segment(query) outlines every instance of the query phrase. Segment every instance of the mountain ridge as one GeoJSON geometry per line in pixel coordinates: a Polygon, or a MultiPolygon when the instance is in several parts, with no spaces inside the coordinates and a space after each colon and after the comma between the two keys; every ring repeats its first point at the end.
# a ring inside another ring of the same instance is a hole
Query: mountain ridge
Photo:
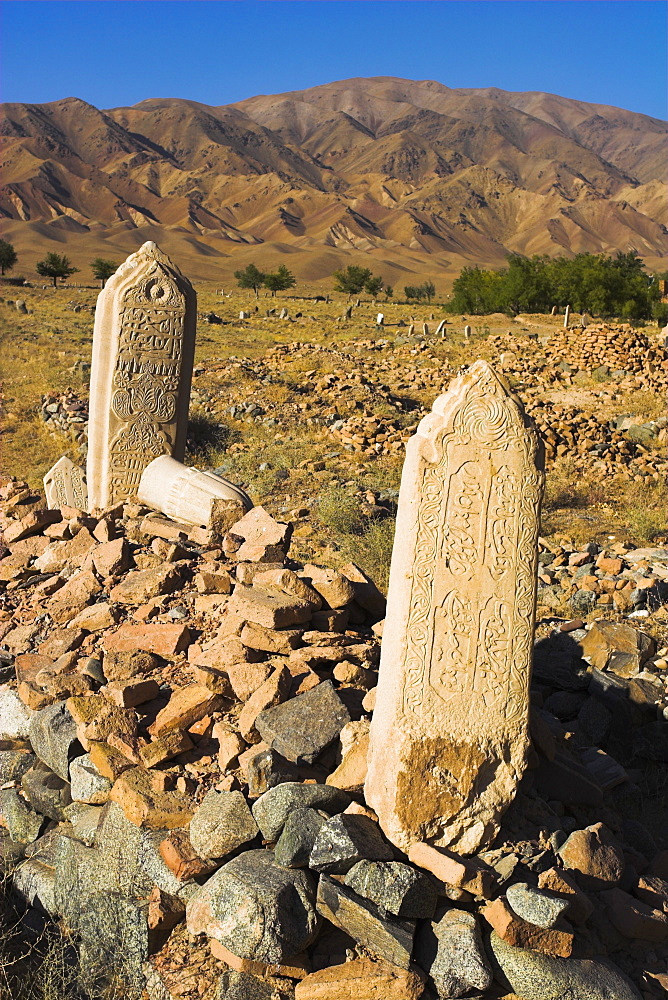
{"type": "Polygon", "coordinates": [[[353,78],[278,95],[260,95],[226,105],[211,106],[181,98],[149,98],[131,107],[100,109],[75,97],[48,103],[2,105],[3,169],[0,208],[3,230],[28,266],[48,249],[66,248],[74,262],[129,253],[148,237],[172,248],[196,277],[226,276],[252,258],[271,268],[288,253],[301,280],[323,279],[314,259],[329,269],[332,256],[344,264],[365,257],[392,282],[406,273],[452,274],[465,264],[500,266],[507,254],[637,251],[654,267],[668,251],[665,180],[666,122],[638,113],[534,91],[509,93],[496,88],[453,89],[434,81],[413,81],[392,77],[353,78]]]}

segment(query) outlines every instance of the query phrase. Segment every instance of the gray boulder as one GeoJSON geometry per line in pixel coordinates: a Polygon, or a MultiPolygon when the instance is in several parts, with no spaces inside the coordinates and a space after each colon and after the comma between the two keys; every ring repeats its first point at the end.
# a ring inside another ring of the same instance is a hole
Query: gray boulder
{"type": "Polygon", "coordinates": [[[203,858],[222,858],[240,846],[255,838],[259,830],[243,795],[240,791],[218,792],[212,789],[205,796],[191,821],[189,834],[192,845],[197,854],[203,858]]]}
{"type": "Polygon", "coordinates": [[[301,695],[261,712],[256,719],[255,725],[263,740],[290,762],[312,764],[318,757],[339,735],[344,726],[350,721],[350,715],[335,691],[331,681],[325,681],[301,695]]]}
{"type": "Polygon", "coordinates": [[[89,754],[85,754],[72,760],[70,764],[71,800],[95,805],[102,805],[108,800],[112,784],[110,780],[102,775],[92,762],[89,754]]]}
{"type": "Polygon", "coordinates": [[[559,924],[560,918],[564,916],[569,907],[569,902],[550,893],[532,887],[525,883],[515,883],[506,889],[506,899],[512,910],[523,919],[544,928],[553,928],[559,924]]]}
{"type": "Polygon", "coordinates": [[[307,867],[312,849],[318,834],[325,821],[325,816],[313,809],[307,808],[301,808],[296,810],[289,815],[275,848],[275,861],[278,865],[291,868],[307,867]]]}
{"type": "Polygon", "coordinates": [[[0,791],[0,820],[7,830],[11,840],[17,843],[24,844],[30,843],[37,839],[44,821],[44,817],[32,809],[23,799],[14,788],[0,791]]]}
{"type": "Polygon", "coordinates": [[[303,784],[296,782],[285,782],[270,789],[257,799],[252,808],[253,816],[266,840],[271,841],[277,840],[290,813],[299,808],[316,808],[331,814],[343,811],[352,799],[348,793],[328,785],[316,784],[303,784]]]}
{"type": "Polygon", "coordinates": [[[553,957],[537,952],[510,946],[492,932],[490,939],[490,948],[497,966],[495,977],[503,987],[509,989],[525,1000],[617,1000],[641,1000],[641,995],[623,973],[611,961],[553,957]]]}
{"type": "Polygon", "coordinates": [[[438,895],[434,880],[425,873],[417,870],[409,865],[395,861],[361,860],[350,869],[344,879],[344,883],[355,891],[378,905],[380,909],[399,917],[432,919],[436,908],[438,895]]]}
{"type": "Polygon", "coordinates": [[[492,984],[492,971],[486,956],[477,922],[474,915],[465,911],[454,909],[447,911],[440,921],[425,925],[417,937],[415,958],[418,964],[429,976],[440,1000],[449,1000],[483,992],[492,984]]]}
{"type": "Polygon", "coordinates": [[[243,853],[223,866],[196,893],[187,904],[187,927],[192,934],[205,934],[217,940],[238,957],[270,964],[279,963],[305,949],[315,939],[320,921],[315,908],[316,887],[313,877],[308,872],[276,866],[272,851],[257,850],[243,853]]]}
{"type": "Polygon", "coordinates": [[[61,821],[65,818],[63,810],[71,803],[70,785],[39,759],[31,769],[24,774],[21,780],[21,784],[26,797],[35,810],[56,821],[61,821]]]}
{"type": "Polygon", "coordinates": [[[378,827],[368,816],[342,813],[329,819],[321,828],[315,840],[309,861],[309,867],[321,873],[341,875],[345,874],[362,859],[386,861],[394,859],[394,850],[383,838],[378,827]]]}

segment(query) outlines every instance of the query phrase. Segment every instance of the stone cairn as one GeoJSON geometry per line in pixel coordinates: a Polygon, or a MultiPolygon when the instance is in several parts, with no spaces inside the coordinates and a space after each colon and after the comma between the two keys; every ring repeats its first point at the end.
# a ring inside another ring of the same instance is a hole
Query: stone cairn
{"type": "MultiPolygon", "coordinates": [[[[95,450],[87,487],[107,500],[84,499],[82,471],[62,459],[47,476],[48,506],[23,483],[0,478],[0,854],[32,927],[55,917],[79,940],[82,969],[102,988],[114,976],[152,1000],[340,1000],[433,1000],[512,993],[527,1000],[586,996],[596,1000],[658,1000],[665,985],[665,947],[668,942],[668,852],[639,821],[641,796],[621,762],[668,761],[664,651],[629,623],[572,621],[544,634],[534,651],[534,684],[530,688],[537,573],[546,587],[572,559],[560,550],[537,560],[537,529],[542,479],[540,447],[521,406],[487,363],[477,362],[440,397],[409,443],[401,490],[387,614],[383,595],[354,563],[336,570],[289,559],[291,528],[245,498],[178,464],[187,364],[188,291],[168,259],[149,243],[120,269],[99,309],[94,390],[95,450]],[[169,518],[135,499],[143,481],[152,507],[169,507],[169,518]],[[164,499],[154,487],[163,473],[171,482],[164,499]],[[149,454],[136,450],[145,433],[149,454]]],[[[668,550],[648,548],[616,561],[585,551],[572,560],[596,582],[614,572],[667,578],[668,550]]]]}

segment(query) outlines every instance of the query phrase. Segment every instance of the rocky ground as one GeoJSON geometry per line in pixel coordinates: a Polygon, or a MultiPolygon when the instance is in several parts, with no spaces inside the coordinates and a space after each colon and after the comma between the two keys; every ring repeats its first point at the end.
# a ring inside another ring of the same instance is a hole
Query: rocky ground
{"type": "MultiPolygon", "coordinates": [[[[26,938],[54,919],[80,949],[81,968],[99,993],[111,980],[127,982],[125,997],[248,1000],[395,1000],[514,996],[529,1000],[587,997],[593,1000],[658,1000],[668,992],[668,849],[665,780],[668,757],[668,549],[612,540],[607,546],[542,539],[539,562],[539,610],[531,704],[532,747],[527,772],[495,843],[471,858],[415,844],[407,857],[387,843],[363,795],[368,727],[373,708],[384,613],[384,596],[358,566],[297,558],[291,537],[310,520],[306,509],[294,508],[293,520],[225,504],[207,529],[184,526],[131,502],[91,515],[72,509],[46,510],[43,498],[25,483],[5,476],[0,485],[0,748],[0,846],[26,938]]],[[[350,371],[348,392],[363,395],[370,389],[350,371]]],[[[386,403],[400,398],[387,381],[386,403]]]]}

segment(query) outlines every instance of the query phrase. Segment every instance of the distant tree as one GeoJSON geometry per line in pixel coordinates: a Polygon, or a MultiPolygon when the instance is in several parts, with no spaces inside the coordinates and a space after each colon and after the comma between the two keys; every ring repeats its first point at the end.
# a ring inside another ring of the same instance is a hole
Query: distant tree
{"type": "Polygon", "coordinates": [[[101,287],[104,288],[106,282],[115,272],[119,266],[116,262],[99,258],[97,258],[90,262],[90,266],[93,272],[95,278],[101,282],[101,287]]]}
{"type": "Polygon", "coordinates": [[[435,286],[432,282],[425,282],[420,286],[423,293],[423,296],[427,301],[430,305],[432,299],[435,295],[436,291],[435,286]]]}
{"type": "Polygon", "coordinates": [[[267,275],[258,269],[254,264],[249,264],[245,269],[234,272],[234,276],[237,281],[238,286],[243,289],[252,289],[257,297],[267,275]]]}
{"type": "Polygon", "coordinates": [[[272,292],[272,296],[275,296],[276,292],[286,290],[295,286],[296,280],[294,276],[284,264],[280,264],[276,272],[265,274],[263,284],[272,292]]]}
{"type": "Polygon", "coordinates": [[[393,287],[388,285],[384,288],[384,292],[386,301],[389,301],[393,296],[393,287]]]}
{"type": "Polygon", "coordinates": [[[12,244],[3,240],[0,240],[0,270],[2,275],[4,275],[6,270],[11,270],[18,260],[18,256],[12,244]]]}
{"type": "Polygon", "coordinates": [[[367,283],[372,277],[372,273],[369,269],[354,265],[350,265],[345,269],[338,270],[333,273],[335,281],[335,290],[347,294],[349,298],[359,294],[365,287],[367,283]]]}
{"type": "Polygon", "coordinates": [[[364,286],[365,291],[375,300],[382,290],[384,282],[382,277],[378,276],[373,276],[367,280],[364,286]]]}
{"type": "Polygon", "coordinates": [[[424,298],[424,291],[422,286],[404,286],[404,294],[406,299],[420,301],[424,298]]]}
{"type": "Polygon", "coordinates": [[[53,252],[49,252],[43,260],[38,262],[36,266],[36,270],[39,275],[52,278],[54,287],[56,287],[58,278],[66,279],[74,273],[78,273],[79,269],[73,266],[65,255],[59,255],[53,252]]]}

